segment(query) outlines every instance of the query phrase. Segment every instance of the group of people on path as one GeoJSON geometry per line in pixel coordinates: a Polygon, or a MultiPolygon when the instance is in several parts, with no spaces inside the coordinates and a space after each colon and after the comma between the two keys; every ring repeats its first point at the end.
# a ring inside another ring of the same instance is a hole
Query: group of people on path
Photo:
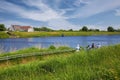
{"type": "MultiPolygon", "coordinates": [[[[96,48],[100,48],[101,46],[99,43],[95,45],[93,42],[92,44],[87,46],[86,49],[88,50],[96,48]]],[[[81,48],[79,44],[78,43],[76,49],[78,52],[81,48]]]]}

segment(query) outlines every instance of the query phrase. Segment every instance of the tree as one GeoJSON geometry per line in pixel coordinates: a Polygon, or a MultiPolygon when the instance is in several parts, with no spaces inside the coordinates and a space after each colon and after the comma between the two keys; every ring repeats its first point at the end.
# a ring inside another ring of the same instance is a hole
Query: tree
{"type": "Polygon", "coordinates": [[[94,30],[99,32],[101,30],[98,29],[96,29],[94,30]]]}
{"type": "Polygon", "coordinates": [[[120,29],[117,29],[117,32],[120,32],[120,29]]]}
{"type": "Polygon", "coordinates": [[[101,30],[97,29],[90,29],[87,31],[91,31],[98,32],[101,30]]]}
{"type": "Polygon", "coordinates": [[[82,31],[88,31],[88,30],[87,26],[83,26],[82,29],[82,31]]]}
{"type": "Polygon", "coordinates": [[[40,28],[34,27],[35,32],[36,31],[40,31],[40,28]]]}
{"type": "Polygon", "coordinates": [[[0,31],[5,31],[6,29],[4,24],[0,24],[0,31]]]}
{"type": "Polygon", "coordinates": [[[41,28],[34,27],[34,30],[37,31],[55,31],[51,29],[46,27],[39,27],[41,28]]]}
{"type": "Polygon", "coordinates": [[[109,26],[107,29],[108,32],[114,32],[115,31],[113,27],[109,26]]]}
{"type": "Polygon", "coordinates": [[[40,31],[54,31],[51,29],[46,27],[42,27],[41,26],[40,31]]]}
{"type": "Polygon", "coordinates": [[[69,29],[68,31],[73,31],[73,29],[69,29]]]}
{"type": "Polygon", "coordinates": [[[60,31],[65,32],[67,30],[59,29],[61,30],[57,30],[60,31]]]}

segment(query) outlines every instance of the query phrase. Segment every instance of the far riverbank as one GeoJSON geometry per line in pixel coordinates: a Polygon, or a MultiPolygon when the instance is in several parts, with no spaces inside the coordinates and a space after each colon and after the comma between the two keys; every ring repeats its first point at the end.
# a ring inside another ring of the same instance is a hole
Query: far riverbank
{"type": "MultiPolygon", "coordinates": [[[[72,32],[12,32],[10,33],[14,35],[13,39],[14,38],[16,38],[15,36],[17,36],[17,38],[27,38],[36,37],[44,37],[57,36],[63,36],[61,37],[68,36],[85,36],[98,35],[113,35],[120,34],[120,32],[108,32],[102,31],[104,32],[100,31],[102,32],[85,32],[79,31],[81,32],[75,31],[77,32],[73,31],[74,32],[70,31],[72,32]]],[[[0,32],[0,38],[12,38],[10,35],[4,32],[0,32]]]]}

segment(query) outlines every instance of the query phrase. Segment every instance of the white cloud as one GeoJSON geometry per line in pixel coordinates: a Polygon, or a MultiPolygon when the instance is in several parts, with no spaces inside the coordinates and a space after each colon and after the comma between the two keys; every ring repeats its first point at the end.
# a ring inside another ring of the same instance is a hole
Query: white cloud
{"type": "Polygon", "coordinates": [[[4,1],[0,1],[0,8],[1,12],[5,12],[8,13],[6,12],[17,13],[24,12],[24,9],[21,7],[11,3],[4,1]]]}
{"type": "Polygon", "coordinates": [[[120,9],[116,9],[116,13],[115,14],[116,16],[120,16],[120,9]]]}
{"type": "Polygon", "coordinates": [[[84,4],[89,4],[90,2],[90,0],[77,0],[72,4],[79,7],[81,4],[81,3],[84,4]]]}
{"type": "Polygon", "coordinates": [[[7,28],[11,26],[12,25],[28,25],[32,26],[30,24],[18,21],[9,20],[11,21],[4,20],[6,21],[0,21],[0,24],[5,24],[5,25],[7,28]]]}
{"type": "Polygon", "coordinates": [[[55,11],[43,3],[42,4],[42,0],[37,0],[35,1],[31,0],[27,0],[23,2],[25,2],[25,4],[27,4],[29,6],[33,6],[39,9],[40,10],[27,10],[23,7],[4,1],[1,1],[0,4],[1,2],[0,9],[2,9],[2,11],[14,13],[18,15],[20,16],[18,17],[20,17],[33,20],[40,21],[48,21],[52,19],[64,18],[55,11]]]}
{"type": "Polygon", "coordinates": [[[29,14],[30,15],[26,14],[22,14],[29,18],[40,21],[48,21],[54,19],[56,19],[63,18],[61,13],[58,13],[47,5],[42,2],[42,0],[34,0],[36,1],[28,0],[24,1],[26,0],[23,1],[26,5],[35,7],[39,9],[37,12],[34,11],[29,14]]]}
{"type": "Polygon", "coordinates": [[[64,30],[73,29],[79,29],[79,26],[69,23],[67,20],[61,19],[54,19],[56,20],[52,20],[48,22],[48,25],[53,29],[59,29],[57,30],[62,29],[66,29],[64,30]]]}
{"type": "Polygon", "coordinates": [[[38,11],[39,12],[36,11],[31,12],[30,10],[29,13],[27,12],[19,14],[24,18],[26,18],[38,21],[48,21],[52,19],[62,18],[59,16],[54,12],[50,10],[48,10],[42,13],[38,11]]]}
{"type": "MultiPolygon", "coordinates": [[[[60,10],[59,14],[54,10],[46,5],[47,4],[42,3],[42,0],[38,0],[34,1],[30,0],[25,0],[27,1],[23,1],[26,5],[31,6],[32,6],[38,9],[39,10],[34,10],[30,11],[32,10],[27,10],[24,8],[20,6],[7,2],[4,1],[0,7],[2,9],[5,11],[7,11],[20,15],[18,16],[26,19],[30,19],[38,21],[43,21],[48,22],[48,26],[51,26],[51,28],[58,29],[75,29],[77,26],[70,23],[66,20],[65,21],[65,17],[61,16],[67,11],[69,11],[73,9],[68,9],[62,10],[64,9],[60,10]],[[6,7],[2,6],[5,5],[6,5],[6,7]]],[[[18,21],[5,21],[1,23],[5,23],[8,27],[8,25],[10,26],[12,24],[29,25],[18,21]]]]}
{"type": "MultiPolygon", "coordinates": [[[[49,6],[42,1],[44,0],[22,0],[23,3],[29,7],[33,7],[38,9],[33,10],[35,9],[30,10],[32,9],[27,9],[23,6],[19,6],[19,5],[8,2],[5,0],[0,0],[0,12],[12,13],[16,15],[21,18],[34,20],[35,21],[39,21],[48,22],[48,26],[51,26],[51,28],[56,29],[79,29],[81,28],[77,25],[71,23],[66,19],[77,18],[83,18],[95,15],[96,14],[97,14],[108,11],[113,10],[119,7],[120,7],[120,0],[113,0],[115,1],[111,0],[76,0],[75,3],[72,4],[77,6],[77,8],[71,8],[63,9],[59,9],[59,7],[58,7],[61,3],[62,0],[56,0],[55,3],[56,3],[54,7],[56,6],[58,8],[55,8],[55,9],[49,6]],[[81,7],[78,6],[82,3],[87,4],[81,7]],[[73,10],[74,14],[67,15],[67,13],[72,12],[73,10]]],[[[17,24],[30,25],[19,21],[7,21],[5,22],[4,20],[4,23],[6,23],[10,25],[13,24],[17,24]]],[[[116,15],[119,16],[120,16],[120,10],[117,9],[116,11],[116,15]]],[[[102,26],[101,28],[103,28],[102,26]]]]}
{"type": "Polygon", "coordinates": [[[100,13],[112,10],[116,8],[120,7],[120,0],[113,0],[115,1],[111,0],[92,0],[90,3],[83,7],[78,9],[74,14],[72,17],[77,18],[78,17],[82,18],[87,17],[100,13]]]}

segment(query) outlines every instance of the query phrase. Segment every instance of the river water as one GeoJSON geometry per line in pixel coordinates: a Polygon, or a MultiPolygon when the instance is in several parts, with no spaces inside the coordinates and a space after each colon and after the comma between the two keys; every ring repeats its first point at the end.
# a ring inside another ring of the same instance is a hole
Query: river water
{"type": "Polygon", "coordinates": [[[98,43],[102,45],[103,46],[118,44],[120,44],[120,35],[98,35],[100,36],[96,35],[98,36],[73,36],[57,37],[46,37],[30,38],[16,38],[4,39],[0,39],[0,50],[5,51],[11,51],[20,49],[34,46],[40,48],[45,48],[51,46],[49,45],[53,45],[57,47],[60,46],[68,46],[74,48],[77,46],[78,43],[80,46],[86,47],[87,45],[91,45],[93,43],[98,44],[98,43]]]}

